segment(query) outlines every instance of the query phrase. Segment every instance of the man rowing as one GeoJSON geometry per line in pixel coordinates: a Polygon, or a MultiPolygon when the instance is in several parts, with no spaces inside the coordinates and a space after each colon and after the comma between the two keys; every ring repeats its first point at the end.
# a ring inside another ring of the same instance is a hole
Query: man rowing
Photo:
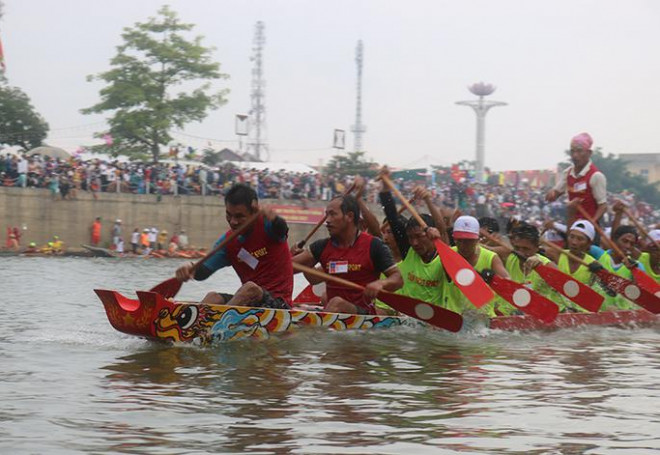
{"type": "MultiPolygon", "coordinates": [[[[504,278],[510,278],[498,254],[479,245],[480,227],[478,220],[471,216],[459,216],[454,223],[452,234],[456,246],[451,248],[457,251],[478,273],[493,273],[504,278]]],[[[457,312],[462,313],[465,309],[474,307],[453,282],[448,282],[445,297],[457,312]]],[[[504,305],[504,301],[498,297],[492,300],[480,309],[491,317],[496,317],[496,306],[504,305]]]]}
{"type": "Polygon", "coordinates": [[[360,211],[356,198],[348,194],[332,199],[326,208],[326,227],[330,237],[316,241],[292,259],[296,263],[310,267],[320,263],[325,272],[364,286],[364,292],[330,282],[326,284],[327,300],[325,311],[331,312],[357,314],[375,314],[374,299],[381,290],[393,292],[403,286],[403,280],[389,249],[380,239],[358,229],[360,211]],[[381,273],[386,277],[381,279],[381,273]]]}
{"type": "MultiPolygon", "coordinates": [[[[598,222],[607,209],[607,200],[606,179],[604,174],[591,162],[593,140],[588,133],[582,133],[572,138],[570,145],[570,155],[573,165],[564,171],[555,187],[546,194],[546,201],[553,202],[566,191],[568,195],[569,202],[577,200],[587,212],[591,218],[598,222]]],[[[585,218],[578,212],[576,213],[574,208],[569,203],[568,220],[567,225],[571,225],[574,220],[585,218]]]]}
{"type": "Polygon", "coordinates": [[[643,247],[643,250],[638,260],[643,265],[646,270],[646,273],[653,278],[656,282],[660,283],[660,230],[654,229],[648,233],[649,237],[643,247]]]}
{"type": "Polygon", "coordinates": [[[192,274],[193,264],[182,265],[176,272],[177,279],[184,282],[192,278],[196,280],[205,280],[216,271],[227,266],[233,267],[243,284],[234,295],[210,291],[203,299],[201,303],[221,304],[270,308],[290,308],[293,285],[293,271],[287,242],[288,228],[286,221],[271,209],[259,206],[256,191],[244,184],[236,184],[228,191],[225,197],[226,218],[231,230],[222,235],[215,245],[219,245],[229,235],[244,224],[252,215],[261,212],[243,233],[232,240],[219,251],[208,259],[192,274]]]}
{"type": "MultiPolygon", "coordinates": [[[[635,227],[626,225],[621,225],[614,230],[611,238],[618,248],[606,250],[597,246],[592,245],[590,249],[590,253],[606,270],[629,280],[633,280],[633,276],[631,267],[638,267],[640,270],[645,271],[644,265],[629,259],[635,246],[639,240],[639,236],[635,227]],[[619,250],[625,254],[625,256],[620,255],[619,250]]],[[[614,309],[621,309],[625,310],[634,309],[638,307],[620,294],[615,296],[607,296],[602,308],[603,310],[614,309]]]]}
{"type": "MultiPolygon", "coordinates": [[[[565,311],[567,307],[580,311],[585,311],[571,302],[565,302],[562,296],[551,287],[545,281],[534,269],[540,265],[546,265],[554,268],[555,266],[550,259],[540,254],[540,233],[536,227],[524,222],[519,222],[512,230],[509,237],[511,244],[511,248],[499,246],[489,248],[497,252],[512,280],[518,283],[524,284],[543,296],[558,304],[561,311],[565,311]]],[[[498,311],[505,315],[513,314],[517,308],[505,302],[498,306],[498,311]]]]}
{"type": "Polygon", "coordinates": [[[442,216],[431,200],[431,193],[420,185],[414,189],[414,199],[418,201],[424,201],[433,216],[426,214],[420,215],[428,227],[424,230],[414,216],[404,221],[397,212],[393,197],[388,187],[384,185],[379,195],[382,207],[386,215],[386,220],[399,255],[403,258],[398,264],[403,280],[403,287],[397,293],[438,305],[459,313],[454,303],[445,299],[444,294],[447,278],[441,261],[433,242],[434,238],[442,238],[446,241],[446,230],[442,216]]]}

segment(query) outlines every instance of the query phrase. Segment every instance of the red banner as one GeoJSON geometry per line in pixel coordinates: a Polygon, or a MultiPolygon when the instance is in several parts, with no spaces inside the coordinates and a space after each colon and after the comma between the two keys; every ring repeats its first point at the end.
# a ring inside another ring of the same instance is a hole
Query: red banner
{"type": "Polygon", "coordinates": [[[325,214],[325,207],[309,207],[305,208],[301,206],[293,205],[274,205],[268,204],[274,211],[285,219],[288,223],[309,224],[317,224],[322,219],[325,214]]]}

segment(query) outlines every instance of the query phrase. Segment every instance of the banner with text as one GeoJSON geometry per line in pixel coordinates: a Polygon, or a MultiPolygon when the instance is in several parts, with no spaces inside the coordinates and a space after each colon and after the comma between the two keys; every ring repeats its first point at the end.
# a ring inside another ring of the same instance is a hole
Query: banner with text
{"type": "Polygon", "coordinates": [[[322,219],[325,214],[325,207],[305,207],[293,205],[282,205],[268,204],[272,208],[289,223],[308,224],[317,224],[322,219]]]}

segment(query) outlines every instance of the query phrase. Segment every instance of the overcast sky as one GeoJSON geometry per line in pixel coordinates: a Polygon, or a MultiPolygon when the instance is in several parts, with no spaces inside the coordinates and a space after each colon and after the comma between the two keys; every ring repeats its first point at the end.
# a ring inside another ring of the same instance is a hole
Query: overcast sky
{"type": "MultiPolygon", "coordinates": [[[[355,115],[355,45],[360,38],[364,41],[363,122],[368,126],[363,146],[372,159],[395,166],[415,167],[426,163],[445,164],[475,157],[475,115],[470,108],[455,105],[456,101],[474,98],[465,87],[481,80],[498,86],[491,99],[508,102],[508,106],[493,108],[486,119],[486,165],[496,170],[552,168],[562,158],[572,136],[583,131],[591,133],[596,145],[611,153],[660,153],[660,2],[652,0],[461,1],[311,0],[175,0],[167,2],[185,22],[196,24],[194,32],[205,36],[204,44],[215,46],[215,58],[232,78],[216,85],[230,89],[229,102],[201,123],[188,125],[179,139],[201,149],[212,138],[214,145],[235,147],[234,115],[250,110],[250,57],[255,22],[262,19],[266,27],[265,66],[268,139],[272,160],[316,163],[330,156],[334,128],[349,130],[355,115]]],[[[72,151],[80,145],[92,143],[92,132],[103,130],[103,116],[84,116],[78,111],[97,102],[101,83],[88,83],[85,76],[107,70],[123,28],[153,16],[164,2],[148,0],[5,0],[5,14],[0,28],[10,84],[22,88],[52,127],[48,142],[72,151]]]]}

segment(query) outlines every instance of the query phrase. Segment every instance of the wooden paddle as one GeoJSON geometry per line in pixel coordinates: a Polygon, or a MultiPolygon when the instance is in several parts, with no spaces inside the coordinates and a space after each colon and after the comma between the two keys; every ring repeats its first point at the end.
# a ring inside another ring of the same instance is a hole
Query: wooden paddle
{"type": "MultiPolygon", "coordinates": [[[[295,245],[299,248],[303,248],[305,245],[318,230],[325,222],[327,218],[327,213],[322,218],[314,227],[303,240],[300,241],[295,245]]],[[[354,183],[343,192],[342,197],[351,193],[355,187],[354,183]]]]}
{"type": "MultiPolygon", "coordinates": [[[[655,314],[660,313],[660,298],[657,296],[631,281],[624,278],[605,269],[601,268],[593,273],[602,281],[604,285],[647,310],[655,314]]],[[[548,241],[542,240],[545,245],[565,255],[572,260],[588,267],[590,264],[575,255],[548,241]]]]}
{"type": "Polygon", "coordinates": [[[636,262],[632,261],[620,248],[603,230],[580,204],[576,207],[584,217],[591,222],[602,238],[606,239],[617,254],[623,258],[624,263],[630,270],[638,285],[652,294],[660,295],[660,286],[651,277],[636,266],[636,262]]]}
{"type": "MultiPolygon", "coordinates": [[[[555,268],[544,264],[540,264],[534,269],[546,283],[562,295],[569,299],[588,311],[598,312],[604,300],[604,297],[585,284],[580,282],[569,275],[555,268]]],[[[506,249],[512,254],[515,254],[521,260],[527,260],[524,256],[484,230],[482,230],[482,235],[506,249]]]]}
{"type": "Polygon", "coordinates": [[[660,243],[655,240],[651,237],[649,233],[637,219],[631,215],[630,211],[626,208],[624,208],[624,212],[642,234],[646,237],[659,248],[660,248],[660,243]]]}
{"type": "MultiPolygon", "coordinates": [[[[204,262],[223,248],[231,241],[239,235],[253,222],[257,219],[261,212],[258,211],[252,215],[240,226],[234,231],[233,231],[213,249],[203,257],[193,264],[191,271],[192,276],[195,272],[204,262]]],[[[150,290],[150,292],[154,292],[159,294],[166,298],[173,298],[179,291],[183,283],[175,277],[173,277],[157,285],[150,290]]]]}
{"type": "MultiPolygon", "coordinates": [[[[463,320],[461,315],[441,307],[406,296],[392,293],[387,291],[382,291],[377,294],[379,299],[397,311],[404,314],[443,329],[453,332],[459,332],[462,326],[463,320]]],[[[366,289],[362,286],[352,282],[326,273],[320,270],[295,263],[293,263],[293,268],[304,273],[316,276],[326,281],[330,281],[343,286],[361,290],[366,289]]]]}
{"type": "MultiPolygon", "coordinates": [[[[442,262],[443,266],[451,278],[457,286],[466,297],[475,307],[480,308],[491,300],[494,296],[493,292],[490,288],[476,272],[466,259],[452,249],[446,244],[437,238],[434,242],[434,244],[442,262]]],[[[414,208],[401,194],[391,181],[386,175],[379,176],[415,218],[422,228],[426,229],[427,225],[414,208]]]]}

